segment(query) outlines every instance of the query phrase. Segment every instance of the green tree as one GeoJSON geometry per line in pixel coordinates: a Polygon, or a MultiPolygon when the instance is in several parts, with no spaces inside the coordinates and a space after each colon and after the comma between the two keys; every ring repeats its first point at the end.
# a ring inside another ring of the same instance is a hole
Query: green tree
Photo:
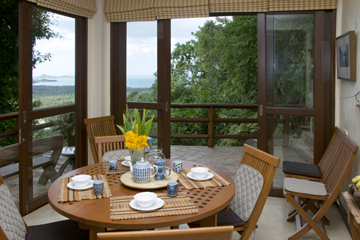
{"type": "MultiPolygon", "coordinates": [[[[0,32],[1,39],[0,44],[0,114],[10,113],[18,111],[18,53],[19,49],[18,44],[18,3],[10,0],[0,0],[1,5],[0,12],[1,17],[0,32]]],[[[48,39],[56,37],[60,37],[59,34],[54,32],[50,27],[56,24],[54,14],[38,9],[33,8],[33,31],[32,42],[33,52],[32,65],[35,69],[37,63],[38,64],[51,59],[51,53],[43,53],[33,50],[36,44],[36,40],[43,39],[48,39]]],[[[7,132],[15,129],[15,120],[9,120],[7,121],[0,121],[0,132],[7,132]]],[[[3,146],[14,143],[14,138],[8,138],[4,139],[0,139],[0,145],[3,146]]]]}

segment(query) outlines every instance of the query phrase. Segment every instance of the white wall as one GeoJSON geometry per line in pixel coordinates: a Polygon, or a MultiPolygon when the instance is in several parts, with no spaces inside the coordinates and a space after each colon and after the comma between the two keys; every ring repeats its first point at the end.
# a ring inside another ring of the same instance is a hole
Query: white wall
{"type": "MultiPolygon", "coordinates": [[[[88,20],[88,118],[100,117],[103,116],[110,115],[110,23],[107,23],[104,11],[105,7],[105,1],[101,0],[96,0],[97,11],[93,17],[94,18],[88,20]]],[[[93,164],[94,162],[89,144],[88,144],[88,164],[93,164]]]]}
{"type": "MultiPolygon", "coordinates": [[[[344,100],[340,100],[341,97],[351,96],[360,91],[360,39],[359,35],[360,25],[360,0],[338,0],[337,20],[336,33],[336,37],[348,31],[354,30],[356,38],[356,75],[357,81],[355,82],[339,79],[336,78],[336,84],[335,123],[342,130],[346,129],[349,133],[349,138],[355,142],[360,147],[360,109],[356,105],[358,102],[353,98],[344,100]]],[[[360,153],[358,153],[352,168],[345,184],[343,187],[342,192],[347,190],[347,187],[351,180],[355,176],[360,175],[360,153]]],[[[341,203],[345,208],[346,204],[342,196],[340,196],[341,203]]]]}

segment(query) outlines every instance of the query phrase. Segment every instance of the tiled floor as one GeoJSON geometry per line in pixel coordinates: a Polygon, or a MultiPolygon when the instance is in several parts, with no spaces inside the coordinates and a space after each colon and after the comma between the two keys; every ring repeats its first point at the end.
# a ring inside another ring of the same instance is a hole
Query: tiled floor
{"type": "MultiPolygon", "coordinates": [[[[171,159],[187,160],[201,163],[210,165],[215,167],[225,172],[231,176],[234,177],[241,159],[243,151],[242,152],[242,147],[216,147],[210,148],[206,146],[171,146],[171,159]]],[[[302,158],[290,147],[275,146],[273,155],[280,158],[280,162],[279,166],[276,170],[275,176],[273,182],[273,186],[282,188],[283,184],[282,162],[287,160],[291,161],[302,162],[306,161],[302,158]]]]}
{"type": "MultiPolygon", "coordinates": [[[[250,239],[263,240],[286,240],[291,234],[295,232],[295,223],[288,223],[286,220],[286,216],[288,211],[292,210],[291,205],[283,198],[268,197],[267,201],[258,223],[258,228],[255,233],[255,239],[254,237],[254,233],[250,239]]],[[[326,215],[330,221],[330,225],[326,227],[328,237],[332,240],[351,240],[351,238],[344,223],[341,218],[336,206],[332,206],[328,213],[326,215]]],[[[48,204],[24,217],[25,221],[29,226],[62,220],[66,218],[52,210],[51,206],[48,204]]],[[[301,238],[301,240],[316,240],[320,239],[315,232],[312,230],[301,238]]],[[[233,240],[239,239],[240,235],[235,231],[233,234],[233,240]]],[[[187,224],[182,224],[180,228],[187,228],[187,224]]]]}

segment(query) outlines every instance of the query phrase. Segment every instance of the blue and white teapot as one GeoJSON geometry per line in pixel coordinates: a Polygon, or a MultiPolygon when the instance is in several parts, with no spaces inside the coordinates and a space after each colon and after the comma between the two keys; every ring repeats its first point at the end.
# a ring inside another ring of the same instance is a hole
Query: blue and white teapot
{"type": "Polygon", "coordinates": [[[132,166],[130,163],[130,171],[134,178],[135,182],[140,183],[145,183],[150,182],[151,177],[152,177],[158,172],[158,168],[157,166],[153,166],[147,161],[146,161],[142,158],[141,160],[136,162],[137,163],[132,166]],[[155,172],[156,173],[152,174],[152,169],[155,168],[156,168],[155,172]]]}

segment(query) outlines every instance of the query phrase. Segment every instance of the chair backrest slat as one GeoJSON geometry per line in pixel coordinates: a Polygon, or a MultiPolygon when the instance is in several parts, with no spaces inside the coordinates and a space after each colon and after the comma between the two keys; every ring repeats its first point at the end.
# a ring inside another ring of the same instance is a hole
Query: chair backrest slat
{"type": "Polygon", "coordinates": [[[335,130],[332,138],[330,143],[327,148],[327,149],[322,158],[318,166],[323,177],[327,177],[326,176],[332,167],[334,163],[335,159],[334,157],[338,151],[340,147],[342,140],[340,136],[339,136],[338,128],[335,128],[335,130]]]}
{"type": "Polygon", "coordinates": [[[86,125],[87,134],[89,139],[91,149],[92,153],[95,163],[99,163],[98,154],[98,148],[94,142],[94,138],[98,136],[108,136],[117,135],[114,122],[114,116],[112,115],[108,116],[95,118],[84,119],[84,122],[86,125]]]}
{"type": "Polygon", "coordinates": [[[334,163],[332,168],[328,175],[324,178],[323,177],[323,182],[326,186],[328,193],[331,194],[335,193],[337,196],[336,190],[338,186],[339,185],[343,186],[344,183],[350,171],[352,165],[355,158],[356,152],[353,151],[343,142],[340,147],[338,152],[336,155],[334,163]]]}
{"type": "MultiPolygon", "coordinates": [[[[358,146],[339,129],[336,126],[332,140],[325,154],[330,156],[333,160],[331,164],[328,163],[326,167],[326,171],[323,177],[322,181],[325,185],[328,192],[332,198],[336,198],[339,193],[341,188],[345,182],[354,161],[356,154],[358,150],[358,146]]],[[[322,162],[318,165],[320,166],[322,162]]]]}
{"type": "Polygon", "coordinates": [[[102,136],[96,137],[94,138],[94,142],[97,146],[98,151],[98,158],[99,162],[102,162],[102,157],[106,152],[111,151],[123,149],[125,149],[125,139],[124,135],[115,135],[113,136],[102,136]]]}

